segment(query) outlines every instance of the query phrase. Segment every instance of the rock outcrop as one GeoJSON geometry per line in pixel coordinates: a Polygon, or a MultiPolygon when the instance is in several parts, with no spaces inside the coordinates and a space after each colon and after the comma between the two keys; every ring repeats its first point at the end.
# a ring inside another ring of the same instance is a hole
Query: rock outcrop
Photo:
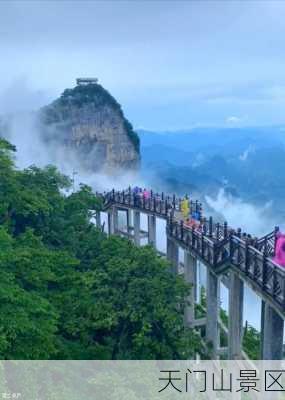
{"type": "Polygon", "coordinates": [[[72,89],[66,89],[60,97],[49,105],[40,110],[40,119],[44,128],[43,134],[45,141],[52,142],[64,147],[66,152],[72,151],[80,161],[83,168],[93,172],[101,171],[109,173],[115,173],[121,170],[136,170],[140,162],[139,139],[132,126],[128,120],[124,117],[121,107],[117,102],[102,86],[97,83],[78,85],[72,89]]]}

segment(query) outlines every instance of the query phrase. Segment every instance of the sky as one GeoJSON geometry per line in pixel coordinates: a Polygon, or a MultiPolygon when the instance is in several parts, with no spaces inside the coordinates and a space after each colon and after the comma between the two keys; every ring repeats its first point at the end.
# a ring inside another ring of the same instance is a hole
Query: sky
{"type": "Polygon", "coordinates": [[[17,110],[35,109],[57,97],[65,88],[74,86],[76,77],[97,77],[102,85],[111,92],[121,104],[127,116],[136,128],[159,130],[187,129],[197,126],[285,125],[285,70],[285,1],[214,1],[35,1],[0,1],[0,48],[1,54],[0,73],[0,114],[17,110]]]}

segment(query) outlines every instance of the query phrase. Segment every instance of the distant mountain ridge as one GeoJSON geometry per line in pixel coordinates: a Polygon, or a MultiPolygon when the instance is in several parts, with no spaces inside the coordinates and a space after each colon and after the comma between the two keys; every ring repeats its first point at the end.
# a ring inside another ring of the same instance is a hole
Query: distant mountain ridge
{"type": "Polygon", "coordinates": [[[168,190],[175,190],[183,194],[190,188],[200,194],[215,196],[221,188],[235,197],[240,197],[257,205],[261,206],[272,200],[275,211],[285,216],[285,168],[285,132],[283,127],[266,127],[262,128],[219,128],[197,128],[187,132],[183,131],[159,133],[144,131],[138,131],[141,142],[142,166],[145,172],[152,166],[158,171],[160,183],[164,184],[168,190]]]}

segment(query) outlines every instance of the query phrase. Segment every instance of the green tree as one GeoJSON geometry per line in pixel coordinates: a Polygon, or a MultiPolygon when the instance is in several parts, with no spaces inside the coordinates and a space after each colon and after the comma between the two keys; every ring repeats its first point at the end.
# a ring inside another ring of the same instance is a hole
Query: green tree
{"type": "Polygon", "coordinates": [[[257,360],[261,359],[260,358],[261,336],[260,332],[259,332],[246,321],[246,324],[244,329],[243,342],[243,348],[250,359],[257,360]]]}
{"type": "Polygon", "coordinates": [[[38,281],[40,278],[32,269],[37,263],[28,252],[28,248],[23,252],[14,247],[15,242],[11,237],[4,229],[0,227],[0,267],[1,271],[0,294],[0,357],[3,359],[29,359],[48,358],[55,350],[55,337],[57,321],[57,313],[49,302],[40,294],[33,290],[27,290],[23,287],[28,284],[20,276],[17,270],[17,266],[28,270],[21,274],[24,276],[30,268],[30,278],[34,275],[38,281]]]}
{"type": "Polygon", "coordinates": [[[118,237],[106,237],[93,223],[94,212],[102,207],[100,199],[96,197],[89,186],[81,185],[76,193],[69,193],[71,180],[50,166],[41,169],[33,166],[24,170],[16,170],[13,161],[14,147],[4,140],[0,140],[0,263],[1,272],[0,291],[0,357],[4,359],[54,359],[176,359],[192,357],[200,346],[199,337],[191,330],[184,328],[183,320],[185,301],[190,289],[183,279],[172,275],[167,261],[158,256],[151,247],[137,247],[129,241],[118,237]]]}
{"type": "Polygon", "coordinates": [[[74,293],[72,303],[66,303],[63,310],[65,314],[64,321],[65,336],[73,342],[78,340],[78,334],[94,358],[119,359],[155,359],[188,358],[197,351],[200,343],[198,337],[194,333],[183,326],[184,300],[190,289],[180,277],[174,277],[169,271],[169,266],[167,262],[157,256],[151,247],[138,248],[128,241],[117,237],[112,237],[101,241],[100,248],[91,265],[83,274],[83,282],[86,289],[78,288],[81,292],[80,298],[74,293]],[[81,320],[80,331],[74,328],[81,320]]]}

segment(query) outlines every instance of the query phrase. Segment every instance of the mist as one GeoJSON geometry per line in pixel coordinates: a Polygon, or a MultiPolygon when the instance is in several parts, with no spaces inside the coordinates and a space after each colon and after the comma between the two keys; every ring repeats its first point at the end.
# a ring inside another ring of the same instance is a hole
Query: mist
{"type": "Polygon", "coordinates": [[[77,190],[81,183],[89,184],[95,191],[109,191],[112,189],[120,190],[130,186],[138,185],[144,187],[148,185],[138,173],[127,171],[123,172],[119,175],[113,176],[98,172],[87,171],[83,168],[79,158],[71,149],[64,148],[55,140],[47,143],[42,137],[42,127],[35,112],[21,112],[2,117],[2,135],[14,145],[18,148],[15,157],[15,163],[18,168],[22,169],[34,165],[40,167],[44,167],[51,164],[56,166],[60,172],[74,178],[74,185],[77,190]]]}
{"type": "MultiPolygon", "coordinates": [[[[122,190],[129,186],[152,187],[159,191],[163,189],[163,185],[159,181],[159,176],[156,177],[154,171],[150,171],[142,176],[141,172],[135,172],[127,171],[123,172],[119,175],[113,176],[98,172],[91,172],[84,169],[81,164],[80,160],[72,150],[64,148],[55,141],[47,142],[42,139],[41,132],[41,126],[38,120],[36,112],[20,112],[4,117],[4,123],[7,127],[4,135],[10,142],[16,146],[17,150],[15,157],[16,166],[21,169],[34,165],[41,167],[51,164],[55,165],[60,172],[74,178],[74,185],[77,190],[81,182],[90,185],[94,191],[110,191],[111,189],[122,190]]],[[[273,219],[271,211],[273,205],[269,202],[262,207],[257,207],[240,199],[225,193],[224,189],[220,189],[216,197],[205,196],[206,206],[215,213],[220,215],[228,224],[234,228],[240,227],[243,230],[257,236],[261,236],[273,230],[274,226],[278,225],[278,221],[273,219]]]]}
{"type": "MultiPolygon", "coordinates": [[[[51,164],[55,165],[62,173],[74,178],[74,185],[76,189],[83,183],[90,185],[94,191],[108,191],[112,189],[121,190],[130,186],[151,187],[155,190],[162,191],[164,185],[155,171],[139,172],[124,171],[119,175],[113,176],[98,172],[91,172],[84,169],[77,155],[72,150],[65,148],[56,141],[44,141],[42,135],[42,127],[36,112],[43,106],[49,97],[48,90],[34,90],[26,79],[18,79],[12,85],[8,96],[6,92],[0,93],[0,107],[2,104],[1,100],[6,96],[8,101],[6,108],[1,107],[0,124],[0,131],[17,149],[15,161],[18,168],[26,168],[34,164],[41,167],[51,164]],[[12,104],[16,104],[16,111],[12,113],[12,104]]],[[[243,230],[254,235],[261,236],[271,231],[278,223],[277,218],[272,217],[272,204],[268,203],[261,207],[257,207],[243,200],[226,194],[221,188],[216,197],[205,196],[206,206],[215,213],[220,215],[231,226],[235,228],[239,227],[243,230]]]]}
{"type": "MultiPolygon", "coordinates": [[[[26,168],[33,164],[42,167],[53,163],[61,172],[74,178],[75,189],[79,188],[80,183],[88,184],[96,191],[104,192],[113,189],[120,190],[130,186],[153,187],[154,184],[157,190],[161,189],[159,181],[159,177],[155,178],[155,171],[149,171],[149,176],[142,176],[140,172],[135,173],[127,172],[115,177],[105,174],[87,171],[83,169],[78,158],[72,151],[68,151],[55,142],[46,143],[41,136],[41,129],[36,112],[22,110],[2,117],[2,125],[6,126],[5,137],[18,148],[15,157],[15,163],[18,168],[26,168]]],[[[266,204],[263,208],[258,208],[240,199],[227,195],[222,188],[216,197],[206,196],[206,202],[208,207],[228,221],[230,226],[239,227],[248,232],[257,235],[263,235],[272,230],[274,223],[269,216],[270,204],[266,204]]],[[[243,321],[247,320],[259,330],[260,326],[259,316],[260,312],[260,299],[246,286],[245,293],[246,302],[251,305],[245,313],[243,321]]],[[[165,221],[157,218],[157,249],[161,252],[166,253],[166,228],[165,221]]],[[[222,287],[220,301],[223,308],[227,310],[228,298],[227,290],[222,287]]],[[[147,232],[147,215],[141,215],[141,228],[147,232]]],[[[205,287],[206,280],[202,264],[200,270],[200,283],[205,287]]],[[[102,213],[102,220],[106,233],[108,224],[106,213],[102,213]]],[[[179,255],[179,260],[183,262],[183,254],[180,250],[179,255]]],[[[121,224],[125,224],[124,218],[120,218],[121,224]]],[[[141,244],[146,244],[148,240],[144,239],[141,244]]]]}
{"type": "Polygon", "coordinates": [[[261,207],[257,207],[239,198],[237,198],[225,193],[224,189],[220,189],[216,197],[204,196],[209,207],[217,213],[223,216],[224,220],[226,220],[231,227],[235,228],[239,228],[248,233],[258,236],[262,236],[273,230],[274,226],[279,224],[272,218],[271,211],[272,203],[270,202],[261,207]]]}
{"type": "Polygon", "coordinates": [[[34,88],[29,79],[25,76],[20,76],[15,79],[9,82],[7,86],[3,89],[4,85],[2,86],[2,90],[0,93],[0,114],[6,115],[11,114],[27,112],[38,109],[48,103],[52,98],[55,95],[52,91],[34,88]]]}

